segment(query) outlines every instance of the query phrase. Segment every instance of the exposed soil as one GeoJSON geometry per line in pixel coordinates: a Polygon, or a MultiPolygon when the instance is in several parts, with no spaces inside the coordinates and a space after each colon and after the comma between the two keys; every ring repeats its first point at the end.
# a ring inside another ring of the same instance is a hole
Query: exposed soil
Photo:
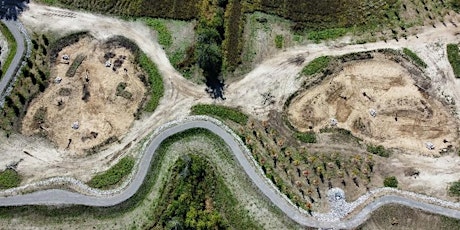
{"type": "Polygon", "coordinates": [[[85,38],[74,44],[65,48],[59,53],[59,57],[52,68],[50,80],[59,77],[63,80],[59,83],[53,81],[48,88],[34,100],[28,110],[23,122],[22,133],[26,135],[31,135],[40,133],[51,140],[61,149],[68,149],[80,153],[84,150],[88,150],[110,139],[112,142],[124,134],[130,127],[134,120],[134,116],[143,99],[146,88],[137,75],[142,73],[139,67],[135,64],[133,55],[125,48],[111,48],[102,46],[101,42],[89,38],[85,38]],[[65,74],[78,55],[86,55],[85,59],[77,69],[75,76],[70,77],[65,74]],[[130,92],[122,96],[117,92],[117,86],[121,83],[126,86],[123,92],[130,92]],[[62,59],[63,55],[70,55],[70,66],[62,59]],[[39,122],[37,117],[42,110],[47,110],[39,122]],[[114,67],[105,67],[106,60],[112,62],[114,67]],[[79,127],[71,127],[77,122],[79,127]],[[114,55],[104,55],[110,52],[114,55]]]}
{"type": "Polygon", "coordinates": [[[456,143],[449,142],[457,140],[458,125],[448,109],[434,97],[429,95],[412,77],[424,77],[413,75],[398,63],[387,59],[381,55],[372,60],[353,62],[345,65],[342,71],[325,80],[319,85],[307,90],[292,100],[287,112],[290,123],[301,131],[307,131],[311,129],[318,131],[322,128],[330,126],[330,119],[337,119],[337,126],[351,131],[356,136],[370,142],[383,145],[387,147],[400,148],[426,154],[438,155],[438,151],[428,150],[425,145],[429,142],[433,143],[437,149],[456,147],[456,143]],[[375,118],[371,114],[371,110],[377,111],[375,118]]]}

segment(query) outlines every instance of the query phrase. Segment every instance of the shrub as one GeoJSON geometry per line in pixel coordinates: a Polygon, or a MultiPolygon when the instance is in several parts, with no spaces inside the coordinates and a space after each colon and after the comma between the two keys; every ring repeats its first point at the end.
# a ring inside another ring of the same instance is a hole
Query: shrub
{"type": "Polygon", "coordinates": [[[275,44],[276,48],[280,49],[283,48],[284,44],[284,39],[283,35],[276,35],[275,38],[275,44]]]}
{"type": "Polygon", "coordinates": [[[384,179],[384,186],[386,187],[397,188],[398,184],[398,181],[396,177],[395,176],[391,176],[384,179]]]}
{"type": "Polygon", "coordinates": [[[403,48],[403,53],[409,57],[415,64],[423,68],[426,68],[427,66],[427,64],[415,53],[409,49],[407,48],[403,48]]]}
{"type": "Polygon", "coordinates": [[[390,156],[391,152],[383,147],[382,145],[375,146],[371,144],[369,145],[367,145],[367,151],[373,154],[375,154],[382,157],[386,157],[388,158],[390,156]]]}
{"type": "Polygon", "coordinates": [[[117,184],[119,182],[131,172],[134,166],[135,161],[133,157],[131,157],[127,156],[127,157],[122,158],[119,162],[103,173],[95,176],[87,183],[90,187],[102,189],[106,189],[113,185],[117,184]]]}
{"type": "Polygon", "coordinates": [[[227,119],[235,122],[241,124],[246,124],[248,119],[247,115],[239,111],[238,109],[224,106],[217,105],[203,104],[197,104],[199,105],[194,105],[191,109],[192,114],[201,115],[208,115],[222,119],[227,119]]]}
{"type": "Polygon", "coordinates": [[[449,44],[448,43],[447,48],[448,59],[451,65],[456,78],[460,78],[460,59],[458,45],[456,44],[449,44]]]}
{"type": "Polygon", "coordinates": [[[448,191],[450,196],[460,196],[460,181],[455,181],[457,182],[453,182],[449,187],[449,191],[448,191]]]}
{"type": "Polygon", "coordinates": [[[299,140],[306,143],[315,143],[317,142],[316,135],[314,132],[307,132],[303,133],[297,132],[294,136],[299,140]]]}
{"type": "Polygon", "coordinates": [[[303,68],[302,72],[303,74],[308,76],[311,75],[318,73],[328,66],[331,60],[331,57],[327,56],[321,56],[311,61],[308,65],[303,68]]]}
{"type": "Polygon", "coordinates": [[[21,183],[21,177],[15,170],[9,169],[3,170],[5,171],[0,172],[0,189],[4,189],[16,187],[21,183]]]}

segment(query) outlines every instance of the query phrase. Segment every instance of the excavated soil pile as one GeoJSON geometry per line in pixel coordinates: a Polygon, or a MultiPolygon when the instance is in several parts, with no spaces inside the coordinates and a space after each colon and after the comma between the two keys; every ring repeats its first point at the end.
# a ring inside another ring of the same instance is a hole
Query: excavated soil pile
{"type": "Polygon", "coordinates": [[[323,81],[318,85],[303,91],[291,101],[287,111],[288,118],[292,125],[302,132],[312,130],[317,131],[336,122],[338,127],[348,129],[356,136],[372,143],[391,147],[400,148],[426,154],[437,154],[441,148],[452,148],[455,144],[450,142],[457,140],[457,124],[450,112],[443,104],[418,85],[414,79],[421,76],[416,76],[401,65],[382,56],[369,60],[355,61],[345,64],[342,70],[323,81]],[[433,143],[436,150],[428,150],[427,144],[433,143]]]}
{"type": "Polygon", "coordinates": [[[91,152],[106,144],[116,141],[129,129],[135,118],[135,113],[141,105],[147,89],[139,77],[142,73],[139,66],[134,63],[134,56],[129,50],[123,47],[108,46],[92,38],[84,38],[78,42],[65,48],[60,52],[56,62],[52,64],[50,86],[33,101],[23,122],[22,130],[23,134],[30,135],[39,134],[47,137],[60,148],[66,148],[77,153],[91,152]]]}

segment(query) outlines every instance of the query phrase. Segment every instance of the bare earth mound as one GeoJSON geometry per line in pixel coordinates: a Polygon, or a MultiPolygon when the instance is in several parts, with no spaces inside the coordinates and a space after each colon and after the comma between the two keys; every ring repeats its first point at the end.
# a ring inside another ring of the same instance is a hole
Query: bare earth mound
{"type": "Polygon", "coordinates": [[[107,47],[100,42],[90,38],[84,38],[77,43],[64,48],[59,54],[56,62],[52,66],[50,79],[53,79],[48,88],[33,101],[24,119],[22,129],[23,134],[28,135],[40,134],[46,136],[60,148],[66,148],[77,153],[83,153],[83,151],[115,141],[127,131],[135,119],[134,115],[142,102],[147,89],[138,77],[141,71],[139,66],[134,63],[134,56],[128,49],[120,47],[107,47]],[[71,60],[66,60],[65,55],[69,55],[71,60]],[[74,75],[72,77],[72,70],[77,67],[74,75]],[[110,67],[106,67],[106,61],[110,62],[110,67]],[[83,59],[81,65],[76,64],[83,59]]]}
{"type": "Polygon", "coordinates": [[[438,101],[416,85],[414,80],[406,69],[396,62],[388,60],[383,57],[379,57],[372,60],[353,62],[345,65],[342,71],[325,80],[319,85],[305,91],[293,99],[288,109],[288,118],[292,125],[301,131],[307,131],[311,129],[316,131],[331,124],[331,119],[336,119],[338,127],[347,129],[360,138],[375,144],[381,144],[387,147],[401,148],[425,154],[438,152],[427,150],[426,143],[433,143],[437,149],[454,147],[452,141],[457,140],[457,123],[448,110],[438,101]],[[370,115],[375,110],[375,116],[370,115]]]}

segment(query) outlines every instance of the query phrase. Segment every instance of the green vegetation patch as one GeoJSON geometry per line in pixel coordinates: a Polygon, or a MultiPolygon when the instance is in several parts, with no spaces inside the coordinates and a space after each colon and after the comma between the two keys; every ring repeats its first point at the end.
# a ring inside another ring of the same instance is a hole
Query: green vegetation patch
{"type": "Polygon", "coordinates": [[[191,109],[192,114],[199,115],[207,115],[215,117],[226,120],[227,119],[243,125],[247,123],[248,119],[248,116],[240,111],[238,109],[219,105],[203,104],[197,104],[199,105],[194,105],[191,109]]]}
{"type": "Polygon", "coordinates": [[[149,112],[153,112],[155,110],[164,94],[164,88],[162,76],[161,76],[155,63],[154,63],[147,57],[145,53],[141,53],[139,57],[139,64],[143,70],[147,72],[150,86],[150,98],[147,102],[146,106],[145,107],[145,111],[149,112]]]}
{"type": "Polygon", "coordinates": [[[308,32],[307,34],[307,38],[317,43],[321,42],[323,40],[333,40],[343,36],[348,32],[349,32],[350,29],[346,28],[330,28],[332,29],[327,29],[315,31],[308,32]]]}
{"type": "Polygon", "coordinates": [[[398,181],[396,177],[394,176],[389,176],[391,177],[386,177],[383,182],[385,187],[397,188],[398,186],[398,181]]]}
{"type": "Polygon", "coordinates": [[[159,44],[166,48],[169,48],[172,44],[172,37],[171,33],[166,26],[164,20],[160,19],[148,18],[146,18],[142,20],[144,20],[148,26],[152,27],[158,34],[158,40],[159,44]]]}
{"type": "Polygon", "coordinates": [[[309,63],[303,68],[302,73],[307,76],[313,75],[320,72],[328,66],[332,58],[329,56],[322,56],[317,58],[316,58],[309,63]]]}
{"type": "Polygon", "coordinates": [[[130,174],[133,168],[136,160],[132,157],[128,156],[123,158],[116,164],[106,171],[101,174],[95,176],[87,183],[90,187],[102,189],[108,189],[112,186],[117,184],[121,181],[128,175],[130,174]]]}
{"type": "Polygon", "coordinates": [[[385,146],[379,145],[375,146],[375,145],[370,144],[368,145],[367,146],[367,150],[368,152],[379,156],[388,158],[390,156],[391,152],[388,150],[383,147],[385,146]]]}
{"type": "Polygon", "coordinates": [[[4,23],[0,22],[0,33],[4,35],[7,40],[7,41],[9,48],[8,55],[5,61],[2,65],[1,71],[0,74],[0,79],[2,78],[4,73],[6,73],[6,72],[12,61],[17,51],[17,45],[16,40],[15,40],[13,35],[8,29],[4,23]]]}
{"type": "Polygon", "coordinates": [[[22,179],[21,177],[15,170],[11,169],[7,169],[1,172],[0,173],[0,189],[6,189],[16,187],[20,184],[22,179]]]}
{"type": "Polygon", "coordinates": [[[120,82],[117,86],[116,91],[116,96],[120,96],[126,99],[131,99],[132,97],[132,93],[126,90],[127,85],[128,84],[124,82],[120,82]]]}
{"type": "Polygon", "coordinates": [[[409,57],[415,64],[423,68],[427,68],[427,64],[415,53],[411,50],[407,48],[403,48],[403,53],[409,57]]]}
{"type": "Polygon", "coordinates": [[[306,132],[304,133],[298,132],[294,134],[296,138],[305,143],[315,143],[317,142],[316,135],[314,132],[306,132]]]}
{"type": "Polygon", "coordinates": [[[448,43],[447,48],[448,59],[451,65],[456,78],[460,78],[460,57],[459,53],[458,44],[449,44],[448,43]]]}
{"type": "Polygon", "coordinates": [[[75,75],[78,68],[86,58],[86,55],[80,54],[79,53],[72,63],[66,73],[66,77],[73,77],[75,75]]]}
{"type": "Polygon", "coordinates": [[[457,182],[453,182],[449,187],[448,191],[450,196],[460,196],[460,181],[455,181],[457,182]]]}
{"type": "Polygon", "coordinates": [[[276,35],[275,38],[275,44],[276,48],[280,49],[283,48],[284,44],[284,36],[282,35],[276,35]]]}

